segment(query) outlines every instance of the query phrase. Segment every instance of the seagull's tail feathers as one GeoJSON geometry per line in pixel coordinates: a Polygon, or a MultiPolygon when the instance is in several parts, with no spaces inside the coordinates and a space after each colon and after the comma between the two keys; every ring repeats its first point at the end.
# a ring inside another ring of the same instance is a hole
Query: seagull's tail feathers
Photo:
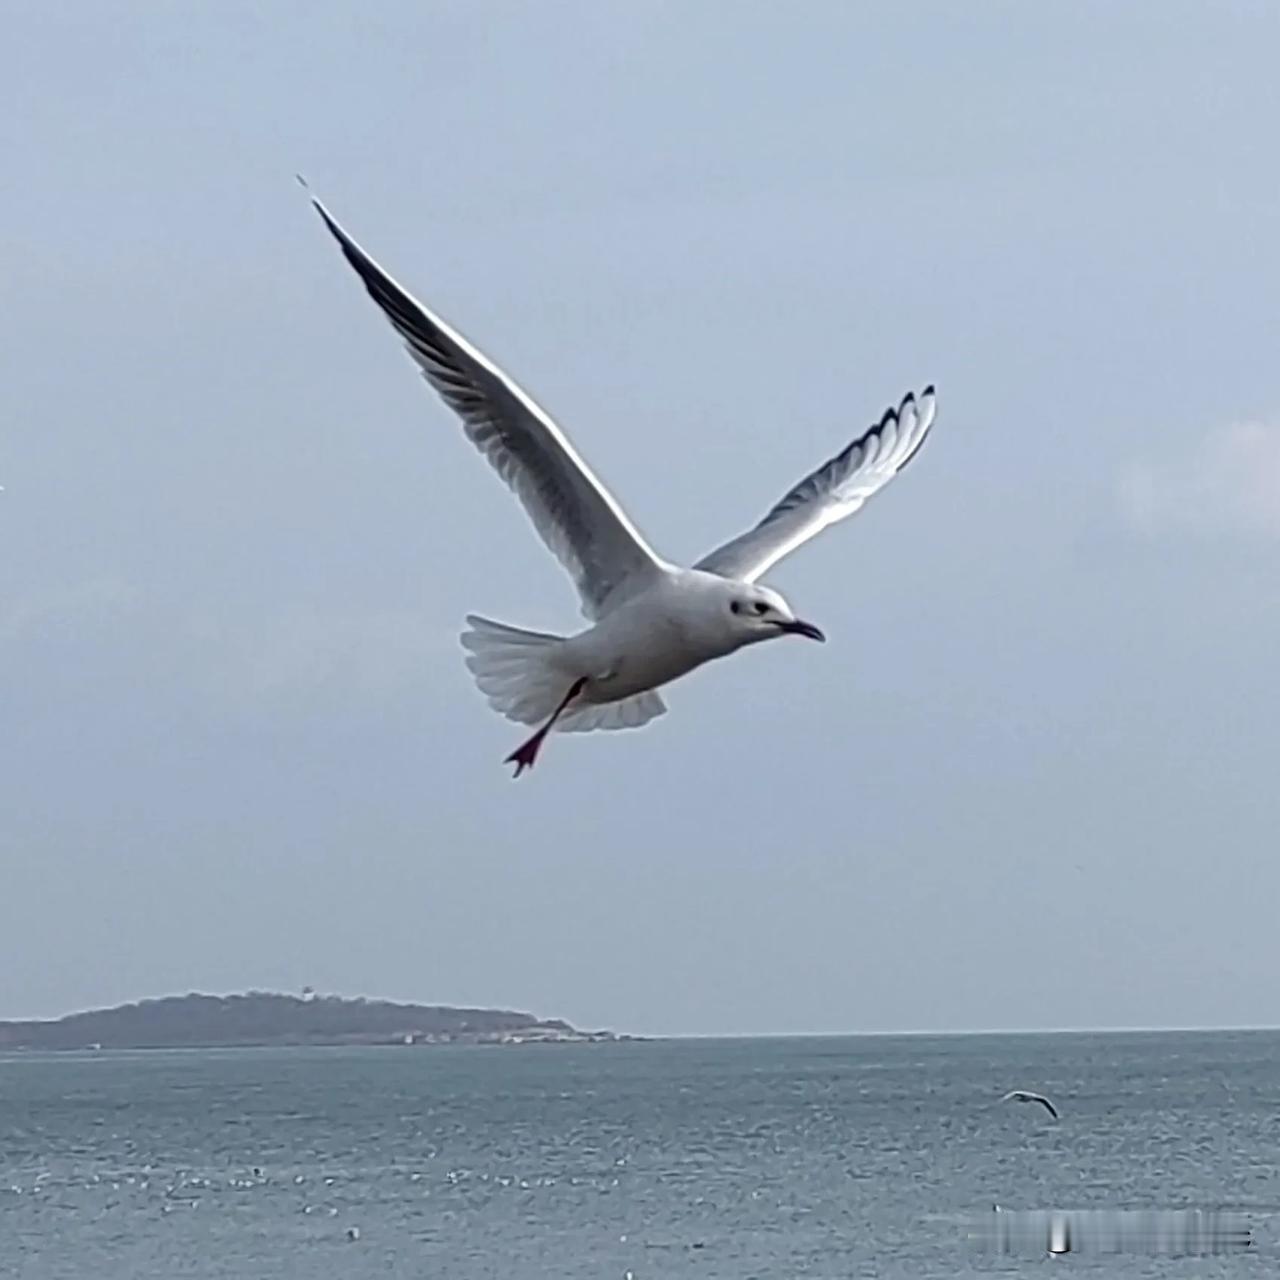
{"type": "Polygon", "coordinates": [[[461,635],[461,644],[469,652],[465,662],[491,706],[509,719],[526,724],[536,724],[550,717],[564,698],[571,680],[553,659],[564,637],[514,627],[470,614],[467,618],[469,628],[461,635]]]}
{"type": "MultiPolygon", "coordinates": [[[[518,628],[473,615],[467,616],[468,629],[462,633],[461,643],[468,652],[466,663],[490,706],[508,718],[523,724],[539,724],[550,718],[561,704],[573,680],[573,672],[567,672],[557,660],[564,637],[518,628]]],[[[667,710],[657,692],[649,691],[608,704],[588,704],[568,709],[555,723],[556,731],[579,732],[639,727],[667,710]]]]}

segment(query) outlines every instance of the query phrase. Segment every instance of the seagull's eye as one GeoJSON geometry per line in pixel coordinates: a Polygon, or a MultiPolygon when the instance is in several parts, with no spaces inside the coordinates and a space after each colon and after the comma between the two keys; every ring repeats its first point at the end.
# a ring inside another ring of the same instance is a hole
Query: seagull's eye
{"type": "Polygon", "coordinates": [[[757,615],[762,615],[769,611],[769,604],[762,602],[757,602],[755,606],[755,611],[757,615]]]}
{"type": "Polygon", "coordinates": [[[741,604],[735,600],[730,603],[731,612],[738,615],[741,611],[741,604]]]}

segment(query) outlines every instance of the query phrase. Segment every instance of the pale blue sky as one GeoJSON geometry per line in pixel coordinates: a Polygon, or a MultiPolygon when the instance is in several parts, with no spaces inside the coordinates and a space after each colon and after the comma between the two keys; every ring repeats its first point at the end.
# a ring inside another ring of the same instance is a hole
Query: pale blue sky
{"type": "Polygon", "coordinates": [[[301,988],[513,1007],[646,1033],[1280,1023],[1276,758],[1280,527],[1279,11],[1271,4],[550,4],[58,4],[8,4],[1,60],[0,314],[0,712],[13,748],[0,776],[0,1016],[39,1015],[184,989],[301,988]],[[553,412],[661,553],[689,560],[738,530],[912,386],[939,383],[940,421],[921,459],[862,514],[783,563],[769,577],[831,642],[766,646],[700,672],[669,690],[670,715],[638,733],[562,737],[517,785],[500,763],[521,733],[484,707],[455,640],[467,610],[556,631],[579,626],[571,585],[403,354],[292,183],[299,169],[382,262],[528,387],[553,412]]]}

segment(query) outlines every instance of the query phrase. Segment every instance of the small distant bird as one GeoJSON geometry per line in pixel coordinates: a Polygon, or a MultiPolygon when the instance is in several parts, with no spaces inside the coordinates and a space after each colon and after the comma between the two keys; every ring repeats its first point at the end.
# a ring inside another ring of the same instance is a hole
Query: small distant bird
{"type": "Polygon", "coordinates": [[[1012,1090],[1002,1096],[1001,1101],[1014,1101],[1024,1103],[1040,1103],[1055,1119],[1059,1119],[1059,1113],[1051,1102],[1044,1095],[1024,1090],[1012,1090]]]}
{"type": "MultiPolygon", "coordinates": [[[[314,207],[366,289],[399,334],[426,380],[462,421],[463,431],[520,499],[541,537],[574,579],[590,628],[570,637],[532,631],[470,615],[462,640],[469,668],[492,707],[513,721],[541,727],[508,757],[517,775],[532,767],[548,732],[638,728],[667,710],[657,689],[703,665],[751,644],[791,634],[824,641],[820,628],[798,618],[780,594],[756,582],[773,565],[829,525],[856,512],[912,460],[935,420],[934,388],[909,394],[833,458],[791,489],[756,526],[685,569],[655,553],[549,415],[482,353],[396,283],[313,197],[314,207]]],[[[696,446],[669,465],[705,474],[707,489],[724,487],[696,446]]],[[[803,368],[782,371],[803,392],[803,368]]]]}
{"type": "Polygon", "coordinates": [[[358,1227],[352,1226],[347,1229],[346,1238],[350,1241],[354,1242],[359,1240],[360,1236],[360,1232],[358,1227]]]}

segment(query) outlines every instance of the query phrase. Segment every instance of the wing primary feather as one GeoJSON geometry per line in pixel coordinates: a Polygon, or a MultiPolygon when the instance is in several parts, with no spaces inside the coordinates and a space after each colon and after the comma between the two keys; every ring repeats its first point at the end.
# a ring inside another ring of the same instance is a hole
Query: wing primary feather
{"type": "Polygon", "coordinates": [[[310,202],[371,297],[406,344],[423,375],[448,406],[461,418],[465,433],[522,502],[543,539],[573,576],[588,618],[598,617],[666,569],[548,415],[479,351],[403,289],[361,247],[313,195],[310,202]]]}
{"type": "Polygon", "coordinates": [[[909,391],[896,406],[889,406],[876,422],[789,491],[754,528],[727,543],[699,561],[696,568],[752,582],[768,568],[829,525],[856,512],[918,454],[932,426],[936,405],[934,385],[930,384],[917,396],[909,391]]]}

